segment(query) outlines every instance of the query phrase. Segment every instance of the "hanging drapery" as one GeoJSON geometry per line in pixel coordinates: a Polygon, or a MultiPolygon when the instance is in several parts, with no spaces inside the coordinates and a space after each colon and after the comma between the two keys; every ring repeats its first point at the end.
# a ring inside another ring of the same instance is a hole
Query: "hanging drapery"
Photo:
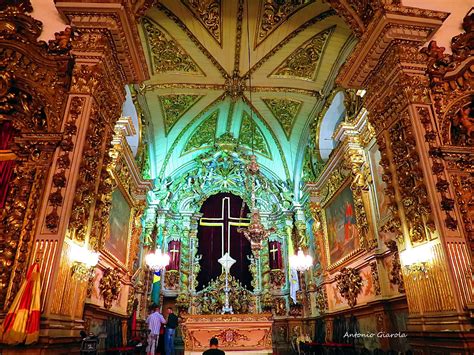
{"type": "Polygon", "coordinates": [[[12,153],[8,150],[11,139],[12,141],[14,130],[11,121],[4,121],[0,123],[0,153],[6,153],[4,154],[0,154],[0,208],[3,208],[7,196],[8,186],[12,176],[15,163],[14,160],[11,160],[11,154],[7,154],[7,152],[12,153]]]}
{"type": "Polygon", "coordinates": [[[269,241],[268,245],[269,247],[269,265],[271,270],[280,269],[282,269],[283,265],[281,249],[281,243],[277,241],[269,241]]]}
{"type": "Polygon", "coordinates": [[[34,263],[29,267],[26,278],[15,298],[6,316],[3,324],[0,329],[1,341],[6,344],[19,344],[21,343],[30,344],[38,341],[39,336],[40,318],[40,291],[41,293],[39,263],[34,263]]]}
{"type": "Polygon", "coordinates": [[[249,289],[252,290],[251,281],[252,276],[249,270],[250,263],[248,256],[252,255],[250,243],[242,234],[237,232],[240,223],[248,216],[249,210],[246,203],[242,212],[242,199],[239,197],[230,193],[219,193],[208,198],[203,204],[201,208],[203,215],[198,230],[198,249],[197,254],[202,256],[200,263],[201,271],[198,275],[197,279],[199,284],[198,288],[201,289],[207,285],[210,281],[217,278],[222,273],[222,267],[217,260],[229,249],[231,257],[235,259],[236,263],[232,267],[230,273],[233,276],[249,289]],[[231,199],[229,201],[225,200],[227,198],[231,199]],[[230,232],[230,238],[227,237],[230,232]]]}
{"type": "Polygon", "coordinates": [[[168,248],[167,252],[170,256],[170,262],[166,269],[169,270],[179,270],[180,258],[180,241],[173,240],[168,243],[168,248]]]}

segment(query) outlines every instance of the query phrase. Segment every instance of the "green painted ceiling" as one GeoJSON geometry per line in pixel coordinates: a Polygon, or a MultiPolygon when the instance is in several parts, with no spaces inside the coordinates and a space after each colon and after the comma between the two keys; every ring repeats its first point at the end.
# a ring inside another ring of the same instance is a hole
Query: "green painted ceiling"
{"type": "Polygon", "coordinates": [[[209,0],[211,13],[195,8],[192,2],[184,0],[162,0],[157,6],[150,9],[143,23],[141,34],[151,70],[151,79],[139,88],[140,104],[150,123],[151,175],[157,179],[184,173],[197,163],[199,156],[208,150],[217,138],[225,134],[234,137],[240,145],[255,153],[261,165],[281,180],[293,182],[297,192],[309,136],[309,126],[322,108],[325,98],[332,89],[337,71],[355,42],[349,29],[328,5],[320,1],[307,0],[301,5],[277,5],[272,1],[209,0]],[[268,17],[268,7],[282,15],[277,19],[268,17]],[[246,10],[248,5],[249,11],[248,24],[246,10]],[[249,74],[252,88],[250,92],[249,74]]]}

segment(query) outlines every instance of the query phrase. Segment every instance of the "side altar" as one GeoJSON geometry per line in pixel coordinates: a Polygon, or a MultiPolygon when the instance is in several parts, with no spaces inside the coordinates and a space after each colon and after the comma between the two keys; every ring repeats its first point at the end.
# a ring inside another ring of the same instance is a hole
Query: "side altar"
{"type": "Polygon", "coordinates": [[[190,355],[196,353],[200,354],[205,350],[209,348],[209,341],[212,337],[216,337],[219,341],[219,348],[227,352],[238,351],[247,351],[253,354],[272,354],[272,325],[273,321],[271,313],[261,313],[259,314],[220,314],[198,315],[187,315],[182,325],[182,330],[185,347],[185,354],[190,355]]]}

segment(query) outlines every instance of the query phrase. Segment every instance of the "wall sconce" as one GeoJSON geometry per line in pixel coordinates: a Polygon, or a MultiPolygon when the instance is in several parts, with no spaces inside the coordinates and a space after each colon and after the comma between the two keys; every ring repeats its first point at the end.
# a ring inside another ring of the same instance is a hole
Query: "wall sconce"
{"type": "Polygon", "coordinates": [[[86,247],[82,247],[76,244],[71,244],[70,246],[69,257],[72,263],[71,270],[72,276],[80,280],[85,281],[89,281],[93,274],[94,268],[97,264],[99,260],[99,253],[91,251],[86,247]]]}
{"type": "Polygon", "coordinates": [[[408,248],[400,253],[400,260],[406,271],[406,273],[412,275],[414,279],[428,278],[429,266],[433,258],[432,243],[427,243],[422,245],[414,247],[408,248]]]}

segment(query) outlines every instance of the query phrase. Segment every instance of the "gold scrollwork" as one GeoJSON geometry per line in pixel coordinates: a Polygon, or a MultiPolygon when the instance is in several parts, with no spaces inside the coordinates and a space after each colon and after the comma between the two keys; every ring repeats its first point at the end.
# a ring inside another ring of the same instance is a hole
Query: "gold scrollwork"
{"type": "Polygon", "coordinates": [[[362,289],[363,281],[358,271],[353,268],[347,268],[345,267],[340,270],[340,273],[335,276],[336,284],[338,290],[342,297],[346,299],[350,307],[353,308],[357,303],[357,296],[361,293],[362,289]]]}
{"type": "Polygon", "coordinates": [[[100,281],[99,285],[99,289],[102,296],[104,300],[104,306],[106,309],[110,309],[114,301],[118,299],[121,289],[122,285],[121,281],[121,277],[119,271],[115,269],[108,268],[104,270],[103,275],[100,281]]]}

